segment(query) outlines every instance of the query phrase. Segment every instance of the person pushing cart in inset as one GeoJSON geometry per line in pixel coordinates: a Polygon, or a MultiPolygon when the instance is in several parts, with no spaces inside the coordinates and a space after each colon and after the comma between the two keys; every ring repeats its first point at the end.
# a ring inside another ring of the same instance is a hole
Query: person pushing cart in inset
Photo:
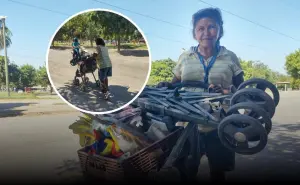
{"type": "Polygon", "coordinates": [[[95,41],[97,46],[96,50],[97,50],[96,58],[98,67],[98,76],[101,83],[101,90],[104,95],[104,97],[106,100],[109,98],[110,92],[109,94],[108,81],[108,77],[111,77],[112,75],[112,64],[111,60],[109,56],[108,49],[109,48],[105,47],[105,43],[103,39],[101,38],[97,38],[95,41]]]}

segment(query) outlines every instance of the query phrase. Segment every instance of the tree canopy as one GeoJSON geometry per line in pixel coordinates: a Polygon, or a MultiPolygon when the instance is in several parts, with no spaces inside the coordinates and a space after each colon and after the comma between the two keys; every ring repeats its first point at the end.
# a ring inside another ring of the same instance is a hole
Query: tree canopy
{"type": "MultiPolygon", "coordinates": [[[[265,79],[273,83],[280,81],[291,81],[291,77],[272,70],[268,66],[263,63],[259,61],[248,61],[240,59],[240,63],[242,68],[244,72],[244,79],[247,80],[254,77],[261,78],[265,79]]],[[[162,81],[171,81],[174,75],[173,76],[172,70],[176,64],[176,62],[169,58],[167,59],[161,60],[157,60],[152,63],[152,68],[150,77],[148,83],[148,85],[155,85],[162,81]]]]}
{"type": "MultiPolygon", "coordinates": [[[[29,64],[26,64],[19,66],[13,62],[11,62],[8,57],[8,63],[10,87],[22,88],[27,87],[31,87],[37,85],[44,87],[50,86],[51,87],[50,83],[45,66],[41,66],[37,69],[33,66],[29,64]]],[[[0,55],[0,87],[5,86],[6,82],[5,73],[5,65],[4,57],[0,55]]]]}
{"type": "MultiPolygon", "coordinates": [[[[10,47],[10,46],[12,43],[11,37],[13,36],[12,32],[5,26],[5,37],[6,47],[10,47]]],[[[0,22],[0,51],[4,49],[4,44],[3,40],[4,41],[3,37],[4,37],[3,31],[3,27],[2,27],[3,25],[1,19],[0,22]]]]}
{"type": "Polygon", "coordinates": [[[63,25],[54,37],[53,41],[70,41],[75,35],[81,39],[90,41],[90,45],[93,46],[93,43],[97,37],[101,37],[107,40],[117,40],[118,51],[120,51],[120,46],[121,42],[128,40],[138,39],[143,38],[141,34],[135,26],[129,21],[123,17],[117,14],[109,12],[99,11],[95,11],[93,12],[89,12],[81,14],[73,18],[63,25]]]}
{"type": "Polygon", "coordinates": [[[291,84],[293,88],[300,88],[300,49],[299,49],[286,56],[286,59],[285,68],[287,72],[291,77],[291,84]]]}

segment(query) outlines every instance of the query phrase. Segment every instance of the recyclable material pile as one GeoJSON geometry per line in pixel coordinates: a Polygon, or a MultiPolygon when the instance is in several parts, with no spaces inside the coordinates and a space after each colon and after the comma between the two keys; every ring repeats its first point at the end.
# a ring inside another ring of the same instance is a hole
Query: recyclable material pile
{"type": "Polygon", "coordinates": [[[226,95],[212,92],[189,92],[182,89],[183,85],[190,85],[194,86],[199,84],[184,84],[179,87],[171,88],[164,88],[146,87],[139,97],[129,106],[115,113],[103,115],[96,115],[84,114],[80,119],[70,126],[74,133],[79,135],[80,145],[85,148],[86,152],[92,155],[98,155],[115,158],[119,158],[123,156],[130,156],[155,142],[164,138],[176,129],[176,123],[182,122],[189,123],[180,137],[178,142],[173,149],[171,156],[181,150],[185,141],[195,127],[203,126],[210,127],[218,132],[218,136],[221,142],[224,146],[237,153],[247,155],[251,155],[261,151],[266,147],[268,136],[272,127],[272,119],[279,101],[279,93],[276,87],[271,83],[263,79],[253,78],[243,83],[236,89],[232,88],[230,93],[226,95]],[[269,89],[274,99],[264,90],[269,89]],[[239,110],[245,110],[243,114],[239,110]],[[252,142],[256,142],[255,147],[252,142]]]}
{"type": "Polygon", "coordinates": [[[76,122],[69,126],[73,133],[79,136],[79,145],[84,148],[87,153],[91,155],[98,155],[113,158],[126,158],[157,141],[164,138],[177,128],[168,125],[172,124],[165,124],[164,122],[158,121],[152,118],[152,114],[143,112],[140,107],[127,106],[127,107],[115,113],[102,115],[94,115],[83,113],[76,122]]]}

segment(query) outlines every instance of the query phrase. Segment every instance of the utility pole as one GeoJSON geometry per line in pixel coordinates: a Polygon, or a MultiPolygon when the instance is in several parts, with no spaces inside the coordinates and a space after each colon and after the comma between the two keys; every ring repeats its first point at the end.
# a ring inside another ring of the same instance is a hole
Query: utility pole
{"type": "Polygon", "coordinates": [[[2,16],[0,17],[2,25],[3,30],[2,28],[3,34],[2,33],[3,37],[3,46],[5,54],[5,63],[6,79],[6,87],[8,95],[8,97],[10,97],[9,82],[8,68],[7,55],[6,43],[5,24],[5,19],[8,17],[4,16],[2,16]]]}

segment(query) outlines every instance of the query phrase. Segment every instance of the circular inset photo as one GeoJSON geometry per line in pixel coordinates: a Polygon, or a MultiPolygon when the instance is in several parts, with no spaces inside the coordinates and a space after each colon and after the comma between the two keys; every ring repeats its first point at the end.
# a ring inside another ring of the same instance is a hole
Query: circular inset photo
{"type": "Polygon", "coordinates": [[[126,17],[118,13],[107,10],[100,9],[81,12],[73,16],[64,22],[57,30],[50,41],[47,56],[47,70],[50,81],[54,89],[59,96],[72,107],[84,112],[94,114],[100,114],[111,113],[119,110],[130,104],[139,95],[146,85],[150,74],[151,64],[151,59],[148,45],[144,35],[137,25],[126,17]]]}

